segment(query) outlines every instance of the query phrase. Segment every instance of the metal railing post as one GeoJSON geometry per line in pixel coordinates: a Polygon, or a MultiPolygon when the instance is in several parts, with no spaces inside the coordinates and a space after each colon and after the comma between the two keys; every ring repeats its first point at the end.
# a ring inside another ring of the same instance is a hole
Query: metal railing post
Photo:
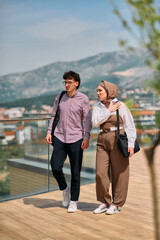
{"type": "Polygon", "coordinates": [[[50,148],[48,143],[48,172],[47,170],[48,174],[48,193],[50,190],[50,167],[49,169],[50,165],[50,150],[49,152],[50,148]]]}

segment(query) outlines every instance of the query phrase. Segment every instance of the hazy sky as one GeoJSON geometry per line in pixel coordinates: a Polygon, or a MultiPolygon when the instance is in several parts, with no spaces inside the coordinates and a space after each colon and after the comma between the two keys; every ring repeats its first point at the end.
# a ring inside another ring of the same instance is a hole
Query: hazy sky
{"type": "MultiPolygon", "coordinates": [[[[112,12],[113,7],[108,0],[0,0],[0,75],[31,70],[57,61],[66,61],[77,60],[103,52],[115,51],[116,50],[121,49],[118,44],[118,38],[126,38],[129,36],[123,28],[117,17],[112,12]]],[[[117,0],[118,5],[126,18],[129,18],[129,10],[125,5],[123,0],[117,0]]],[[[130,37],[131,45],[135,46],[134,42],[130,37]]]]}

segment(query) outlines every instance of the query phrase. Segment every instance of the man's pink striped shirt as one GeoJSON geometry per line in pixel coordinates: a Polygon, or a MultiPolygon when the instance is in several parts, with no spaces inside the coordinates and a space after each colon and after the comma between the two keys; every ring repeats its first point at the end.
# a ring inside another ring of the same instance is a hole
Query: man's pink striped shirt
{"type": "MultiPolygon", "coordinates": [[[[60,119],[56,127],[54,132],[54,136],[58,138],[61,141],[65,143],[72,143],[77,141],[83,138],[89,140],[90,136],[90,132],[92,127],[91,118],[91,113],[90,108],[89,101],[88,97],[84,94],[78,91],[77,92],[74,96],[70,97],[65,93],[62,98],[59,105],[60,111],[60,119]]],[[[58,102],[58,101],[60,94],[58,94],[55,100],[52,111],[51,115],[51,119],[49,124],[47,133],[51,133],[52,129],[53,120],[56,113],[58,102]]]]}

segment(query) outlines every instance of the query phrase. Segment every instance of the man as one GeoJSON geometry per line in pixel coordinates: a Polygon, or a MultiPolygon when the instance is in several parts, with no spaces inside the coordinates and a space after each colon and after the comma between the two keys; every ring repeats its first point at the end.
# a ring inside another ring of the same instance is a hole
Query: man
{"type": "MultiPolygon", "coordinates": [[[[58,183],[59,187],[63,192],[62,201],[63,206],[68,208],[68,212],[75,212],[77,209],[77,202],[79,198],[80,188],[80,174],[82,162],[83,149],[87,149],[89,145],[89,141],[91,128],[91,115],[89,102],[88,97],[77,90],[80,85],[80,76],[76,72],[71,71],[65,72],[63,76],[66,92],[63,96],[59,104],[60,114],[60,118],[54,132],[53,143],[54,141],[54,148],[51,159],[51,164],[53,175],[56,179],[58,183]],[[71,187],[70,192],[65,179],[63,172],[63,165],[67,155],[69,156],[71,171],[71,187]],[[69,199],[69,193],[72,196],[69,199]]],[[[59,93],[55,100],[47,133],[46,139],[48,143],[52,143],[51,133],[53,121],[56,113],[59,98],[60,94],[59,93]]]]}

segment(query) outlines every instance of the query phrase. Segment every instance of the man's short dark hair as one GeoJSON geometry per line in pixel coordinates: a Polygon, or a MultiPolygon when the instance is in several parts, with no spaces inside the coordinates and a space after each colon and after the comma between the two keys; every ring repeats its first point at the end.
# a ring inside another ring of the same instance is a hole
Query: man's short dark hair
{"type": "Polygon", "coordinates": [[[74,78],[74,79],[77,83],[78,80],[79,84],[77,87],[77,90],[79,88],[81,80],[80,79],[80,75],[77,73],[71,70],[69,71],[64,73],[63,78],[64,80],[74,78]]]}

